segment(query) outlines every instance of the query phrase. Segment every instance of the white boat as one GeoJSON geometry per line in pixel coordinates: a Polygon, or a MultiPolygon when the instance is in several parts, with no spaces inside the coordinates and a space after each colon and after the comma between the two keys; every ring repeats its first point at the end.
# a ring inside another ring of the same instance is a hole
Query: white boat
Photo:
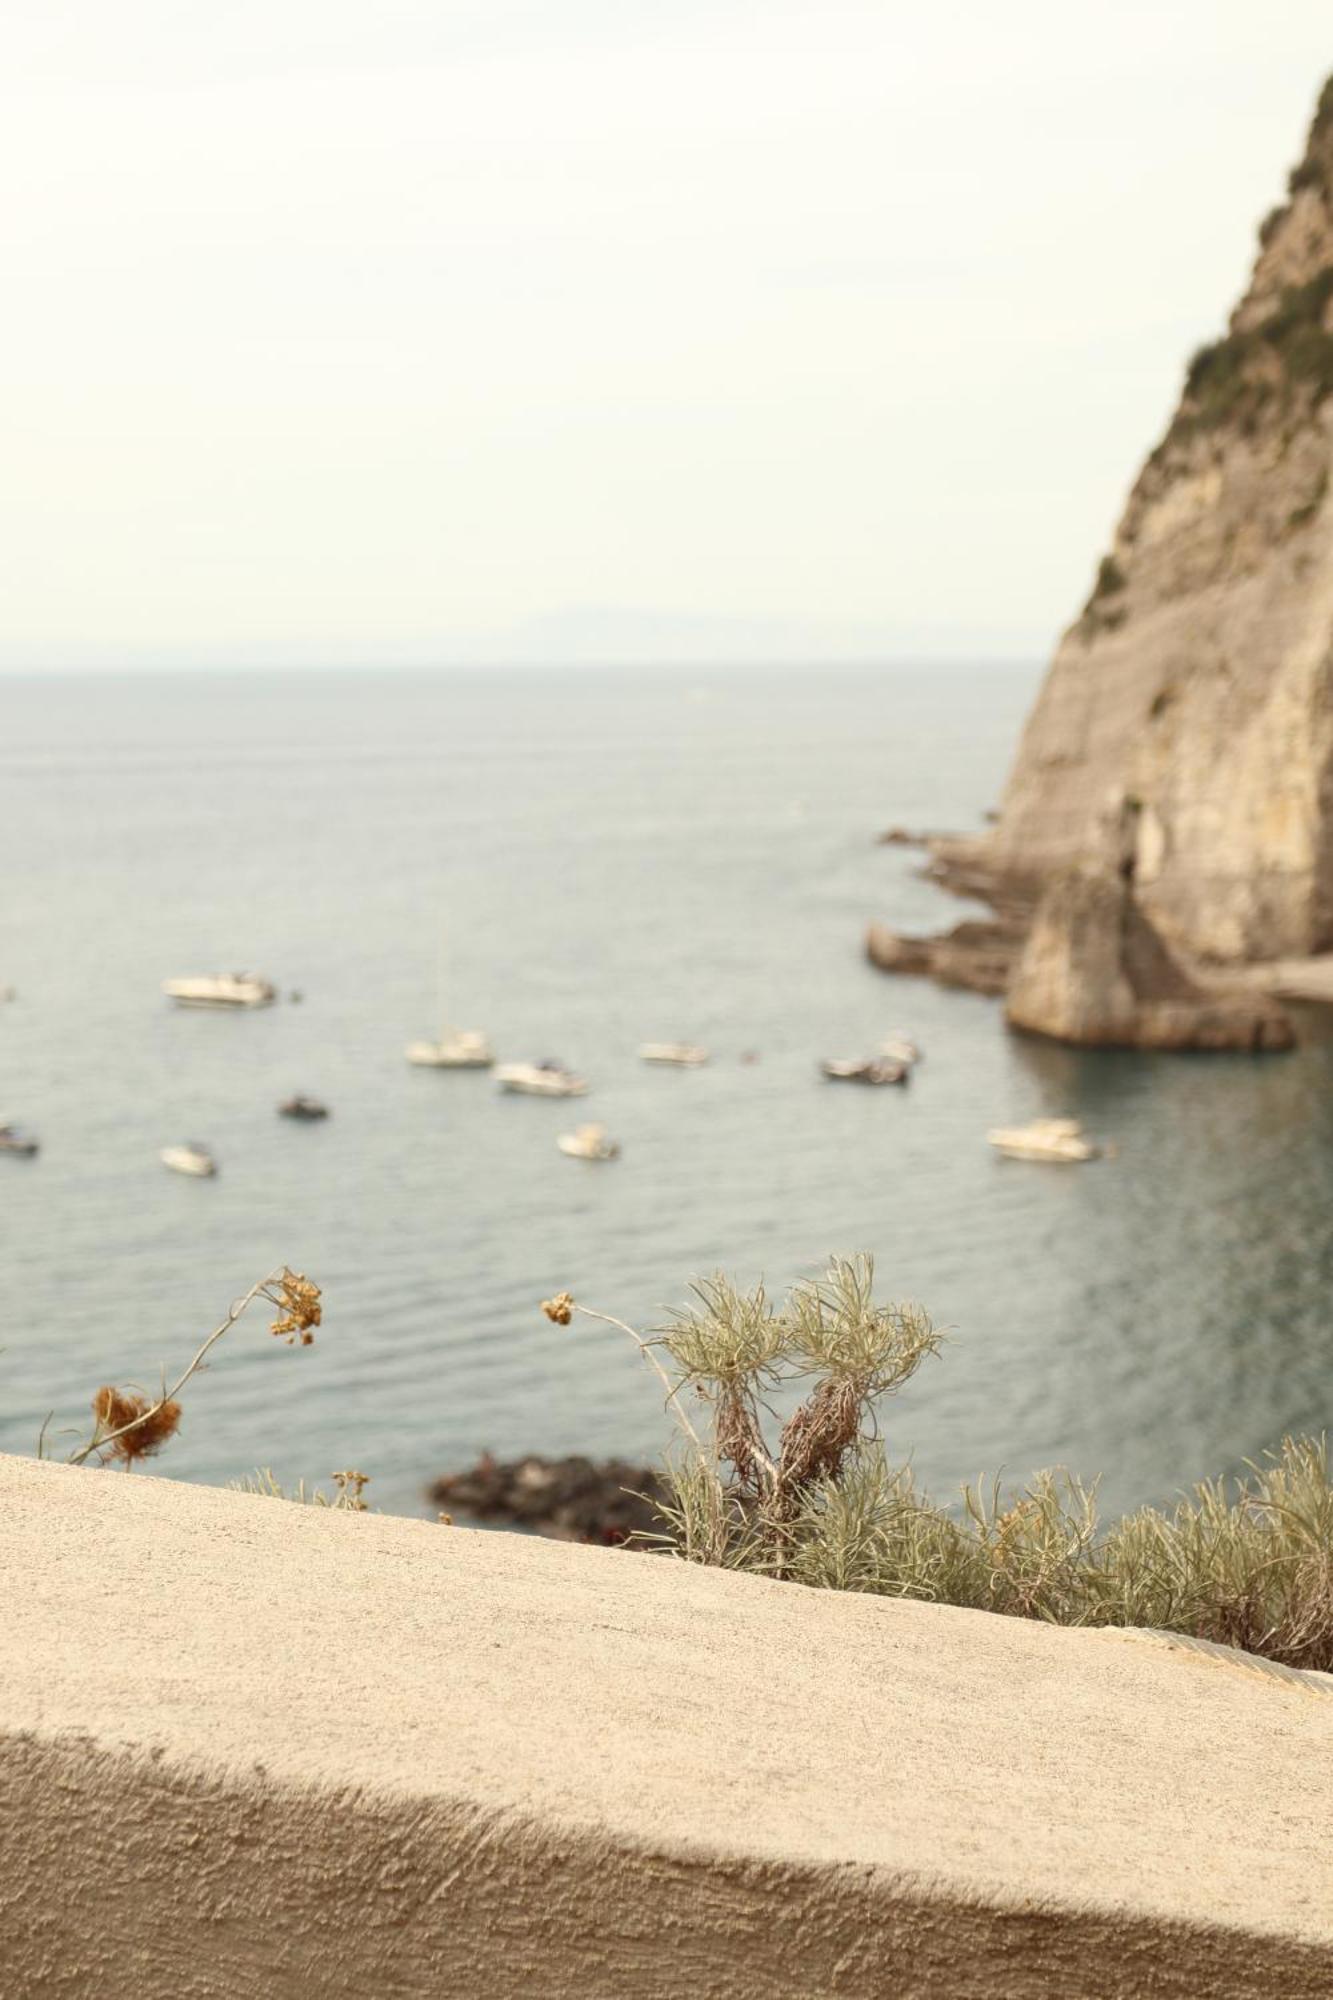
{"type": "Polygon", "coordinates": [[[447,989],[444,942],[441,938],[438,950],[436,976],[436,1019],[441,1022],[438,1036],[435,1040],[422,1039],[411,1041],[405,1051],[407,1061],[415,1066],[439,1069],[488,1069],[494,1064],[494,1052],[486,1035],[475,1029],[461,1029],[450,1024],[449,1015],[452,1010],[447,989]]]}
{"type": "Polygon", "coordinates": [[[644,1043],[639,1050],[640,1059],[648,1063],[689,1067],[700,1066],[708,1061],[708,1051],[700,1046],[680,1043],[644,1043]]]}
{"type": "Polygon", "coordinates": [[[486,1037],[475,1030],[445,1031],[438,1041],[413,1041],[406,1049],[407,1062],[418,1066],[452,1069],[490,1068],[494,1062],[494,1053],[486,1037]]]}
{"type": "Polygon", "coordinates": [[[160,1158],[163,1164],[175,1171],[189,1176],[204,1177],[215,1175],[218,1170],[216,1162],[206,1147],[196,1142],[187,1142],[163,1148],[160,1153],[160,1158]]]}
{"type": "Polygon", "coordinates": [[[39,1151],[39,1144],[36,1138],[6,1121],[0,1121],[0,1152],[24,1156],[33,1156],[39,1151]]]}
{"type": "Polygon", "coordinates": [[[904,1084],[908,1079],[911,1070],[906,1063],[886,1059],[827,1059],[820,1063],[821,1073],[829,1080],[854,1082],[874,1086],[904,1084]]]}
{"type": "Polygon", "coordinates": [[[163,982],[163,992],[180,1006],[222,1009],[254,1008],[269,1005],[278,997],[273,983],[256,975],[246,973],[171,979],[163,982]]]}
{"type": "Polygon", "coordinates": [[[987,1133],[988,1142],[1006,1157],[1033,1161],[1059,1163],[1079,1163],[1098,1158],[1103,1149],[1099,1145],[1085,1137],[1080,1122],[1074,1119],[1041,1118],[1021,1127],[993,1129],[987,1133]]]}
{"type": "Polygon", "coordinates": [[[599,1124],[584,1124],[572,1133],[560,1135],[557,1140],[558,1149],[567,1156],[594,1161],[609,1161],[618,1157],[620,1149],[617,1143],[610,1139],[604,1127],[599,1124]]]}
{"type": "Polygon", "coordinates": [[[912,1066],[922,1061],[922,1051],[910,1036],[896,1030],[880,1044],[880,1054],[891,1061],[912,1066]]]}
{"type": "Polygon", "coordinates": [[[502,1090],[515,1093],[551,1097],[571,1097],[585,1094],[588,1087],[585,1080],[556,1063],[547,1061],[540,1064],[523,1063],[504,1065],[495,1070],[496,1078],[502,1090]]]}

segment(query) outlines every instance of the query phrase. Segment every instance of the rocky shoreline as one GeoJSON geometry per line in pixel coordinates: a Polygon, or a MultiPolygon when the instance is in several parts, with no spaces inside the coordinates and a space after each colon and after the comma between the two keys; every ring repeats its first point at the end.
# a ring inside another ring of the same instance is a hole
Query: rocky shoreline
{"type": "Polygon", "coordinates": [[[1006,1020],[1016,1028],[1077,1045],[1177,1050],[1262,1052],[1290,1049],[1297,1041],[1291,1017],[1261,983],[1219,969],[1188,966],[1160,935],[1134,896],[1132,863],[1115,870],[1090,860],[1055,871],[1034,901],[1027,883],[990,888],[970,859],[958,872],[951,871],[948,843],[940,842],[928,872],[941,886],[975,899],[994,895],[998,910],[992,919],[969,919],[930,937],[903,936],[876,922],[869,926],[864,944],[869,961],[885,972],[933,978],[939,984],[1004,999],[1006,1020]]]}

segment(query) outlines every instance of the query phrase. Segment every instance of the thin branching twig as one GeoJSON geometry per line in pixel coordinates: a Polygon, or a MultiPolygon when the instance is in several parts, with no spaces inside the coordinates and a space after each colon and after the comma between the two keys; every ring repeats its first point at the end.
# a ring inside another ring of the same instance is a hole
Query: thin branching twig
{"type": "MultiPolygon", "coordinates": [[[[321,1313],[319,1289],[284,1265],[267,1274],[231,1305],[224,1318],[205,1339],[169,1390],[164,1383],[158,1399],[150,1404],[141,1400],[128,1419],[109,1429],[103,1429],[101,1408],[112,1409],[129,1399],[117,1398],[114,1391],[101,1391],[94,1404],[97,1421],[92,1437],[72,1454],[68,1463],[78,1465],[138,1431],[147,1436],[152,1434],[154,1423],[175,1407],[178,1393],[205,1364],[211,1349],[227,1334],[257,1297],[263,1296],[279,1310],[271,1331],[282,1338],[307,1344],[313,1337],[310,1329],[319,1323],[321,1313]]],[[[39,1457],[47,1428],[49,1417],[39,1440],[39,1457]]],[[[123,1453],[127,1466],[136,1454],[130,1451],[123,1453]]]]}

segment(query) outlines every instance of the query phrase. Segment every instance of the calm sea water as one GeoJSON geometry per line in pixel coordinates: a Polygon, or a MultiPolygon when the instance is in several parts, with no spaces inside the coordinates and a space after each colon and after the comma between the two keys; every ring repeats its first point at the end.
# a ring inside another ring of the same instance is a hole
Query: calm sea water
{"type": "Polygon", "coordinates": [[[873,843],[887,823],[969,827],[996,798],[1036,670],[895,667],[872,671],[469,673],[0,679],[0,980],[19,992],[0,1012],[0,1111],[40,1133],[39,1159],[0,1159],[0,1446],[29,1450],[48,1411],[72,1424],[99,1382],[155,1381],[254,1277],[285,1260],[319,1279],[328,1307],[317,1345],[292,1352],[246,1321],[196,1383],[162,1473],[217,1482],[264,1463],[289,1480],[359,1464],[382,1507],[418,1510],[427,1480],[489,1449],[655,1454],[665,1429],[652,1378],[615,1334],[549,1326],[537,1303],[558,1287],[644,1324],[715,1266],[781,1287],[835,1250],[872,1249],[885,1293],[920,1298],[953,1335],[887,1414],[887,1435],[938,1493],[977,1471],[1061,1462],[1102,1474],[1110,1507],[1156,1498],[1333,1417],[1333,1068],[1327,1043],[1268,1060],[1075,1053],[1007,1035],[994,1003],[877,975],[860,956],[867,919],[930,927],[961,913],[915,877],[917,856],[873,843]],[[445,1016],[489,1031],[504,1058],[559,1056],[590,1076],[593,1094],[575,1106],[499,1097],[492,1078],[411,1070],[402,1048],[445,1016]],[[999,1162],[983,1142],[989,1124],[1068,1111],[1119,1145],[1115,1161],[1068,1171],[999,1162]],[[158,992],[164,976],[245,967],[263,971],[305,1000],[237,1017],[175,1012],[158,992]],[[815,1059],[869,1048],[895,1025],[912,1030],[928,1055],[908,1090],[873,1092],[822,1084],[815,1059]],[[558,1155],[556,1133],[595,1116],[622,1142],[623,1159],[600,1170],[558,1155]],[[681,1037],[709,1043],[716,1060],[697,1074],[644,1068],[639,1040],[681,1037]],[[201,1137],[220,1157],[218,1179],[192,1183],[160,1167],[159,1146],[201,1137]],[[274,1107],[297,1088],[332,1104],[326,1126],[294,1127],[274,1107]]]}

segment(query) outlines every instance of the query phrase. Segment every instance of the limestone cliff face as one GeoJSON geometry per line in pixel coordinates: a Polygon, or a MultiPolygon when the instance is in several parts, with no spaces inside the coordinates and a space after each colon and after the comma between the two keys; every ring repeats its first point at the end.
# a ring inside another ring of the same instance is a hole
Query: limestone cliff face
{"type": "Polygon", "coordinates": [[[1061,643],[1023,738],[996,827],[966,857],[998,882],[1033,891],[1057,870],[1085,860],[1131,873],[1135,899],[1162,938],[1189,956],[1224,961],[1299,956],[1333,948],[1333,154],[1333,79],[1321,98],[1304,160],[1291,177],[1290,200],[1265,223],[1253,278],[1225,337],[1193,358],[1175,419],[1138,478],[1086,609],[1061,643]]]}
{"type": "Polygon", "coordinates": [[[1282,1009],[1261,993],[1204,990],[1177,962],[1139,906],[1126,875],[1085,861],[1050,876],[1006,987],[1006,1014],[1010,1024],[1075,1044],[1173,1049],[1278,1050],[1293,1046],[1293,1029],[1282,1009]]]}

